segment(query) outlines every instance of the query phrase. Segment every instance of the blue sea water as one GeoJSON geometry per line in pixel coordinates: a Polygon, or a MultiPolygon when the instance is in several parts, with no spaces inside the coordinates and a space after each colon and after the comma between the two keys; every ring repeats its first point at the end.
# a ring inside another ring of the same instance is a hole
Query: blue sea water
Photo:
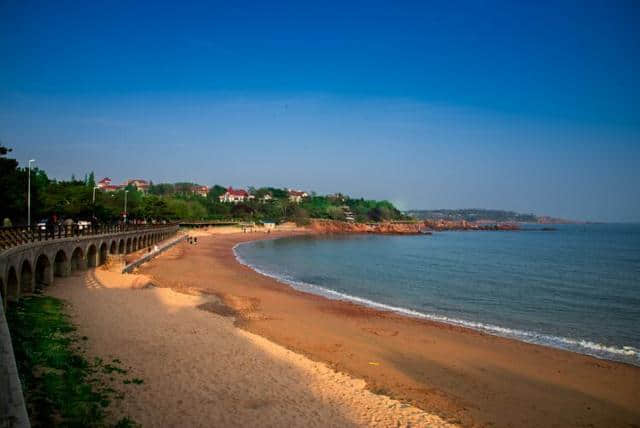
{"type": "Polygon", "coordinates": [[[541,226],[531,226],[519,232],[442,232],[429,236],[338,235],[330,236],[304,236],[238,244],[234,250],[240,262],[301,290],[415,316],[465,326],[494,334],[624,362],[640,365],[640,225],[636,224],[557,225],[555,231],[540,231],[541,226]]]}

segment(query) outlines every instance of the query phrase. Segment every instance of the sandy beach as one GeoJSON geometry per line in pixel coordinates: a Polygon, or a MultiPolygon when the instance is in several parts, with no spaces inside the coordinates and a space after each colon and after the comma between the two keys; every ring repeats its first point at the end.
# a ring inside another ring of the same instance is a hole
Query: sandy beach
{"type": "Polygon", "coordinates": [[[387,394],[452,422],[468,426],[633,426],[640,421],[640,368],[555,349],[515,341],[443,324],[413,319],[300,292],[237,263],[231,248],[240,242],[284,235],[240,234],[201,236],[197,246],[183,244],[140,269],[157,285],[178,290],[202,290],[218,296],[224,305],[209,308],[220,313],[234,316],[238,326],[339,371],[365,381],[371,391],[387,394]]]}
{"type": "Polygon", "coordinates": [[[99,268],[55,283],[47,292],[68,301],[80,333],[89,337],[90,355],[118,358],[131,369],[131,375],[145,380],[143,385],[125,385],[126,399],[118,405],[120,410],[145,426],[220,426],[224,425],[299,426],[521,426],[635,426],[640,419],[640,368],[568,352],[515,341],[443,324],[418,320],[296,291],[237,262],[231,248],[240,242],[294,235],[302,232],[208,234],[199,230],[198,246],[182,243],[147,264],[134,275],[122,275],[99,268]]]}
{"type": "MultiPolygon", "coordinates": [[[[124,275],[97,268],[60,280],[46,290],[48,294],[66,301],[79,335],[89,337],[86,343],[88,356],[110,360],[118,358],[129,371],[127,377],[142,379],[142,384],[118,384],[114,387],[125,393],[125,399],[112,404],[112,411],[117,417],[128,416],[144,426],[172,427],[195,426],[335,427],[356,426],[425,426],[444,427],[451,426],[440,418],[409,405],[368,391],[364,382],[295,353],[260,336],[234,326],[234,318],[210,311],[222,307],[216,296],[180,293],[166,288],[149,287],[149,278],[143,275],[124,275]]],[[[173,260],[168,254],[165,261],[173,260]]]]}

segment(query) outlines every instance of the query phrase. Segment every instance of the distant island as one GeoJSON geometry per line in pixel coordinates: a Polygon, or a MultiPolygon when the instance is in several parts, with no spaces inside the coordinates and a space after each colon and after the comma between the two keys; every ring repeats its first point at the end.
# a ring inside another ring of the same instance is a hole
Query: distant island
{"type": "Polygon", "coordinates": [[[531,213],[525,214],[512,211],[489,209],[467,208],[469,209],[448,209],[426,210],[413,210],[405,211],[404,214],[410,217],[420,220],[433,220],[464,221],[478,223],[509,223],[507,222],[520,223],[555,224],[562,224],[577,223],[575,221],[547,216],[538,216],[531,213]]]}

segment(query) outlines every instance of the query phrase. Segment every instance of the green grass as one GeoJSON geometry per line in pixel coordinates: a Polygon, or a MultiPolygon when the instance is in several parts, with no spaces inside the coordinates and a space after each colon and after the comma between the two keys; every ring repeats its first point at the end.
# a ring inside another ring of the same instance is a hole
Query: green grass
{"type": "MultiPolygon", "coordinates": [[[[82,345],[87,337],[77,338],[74,327],[65,313],[63,301],[51,297],[29,296],[9,306],[7,312],[7,319],[11,333],[14,350],[29,414],[33,426],[87,427],[101,427],[106,426],[108,407],[113,399],[121,399],[122,395],[105,384],[105,375],[125,375],[127,371],[118,366],[119,359],[105,365],[99,357],[90,363],[83,355],[82,345]]],[[[122,427],[136,426],[135,422],[127,418],[121,418],[115,426],[122,427]]]]}

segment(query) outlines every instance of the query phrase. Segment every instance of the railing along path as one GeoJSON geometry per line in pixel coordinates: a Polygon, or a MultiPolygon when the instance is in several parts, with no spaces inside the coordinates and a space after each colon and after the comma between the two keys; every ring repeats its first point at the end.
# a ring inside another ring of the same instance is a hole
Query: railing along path
{"type": "Polygon", "coordinates": [[[132,231],[151,230],[163,228],[173,225],[173,223],[168,223],[164,224],[121,224],[109,225],[107,224],[81,225],[76,224],[70,225],[32,226],[4,227],[0,228],[0,251],[14,247],[34,242],[74,237],[98,235],[132,231]]]}

